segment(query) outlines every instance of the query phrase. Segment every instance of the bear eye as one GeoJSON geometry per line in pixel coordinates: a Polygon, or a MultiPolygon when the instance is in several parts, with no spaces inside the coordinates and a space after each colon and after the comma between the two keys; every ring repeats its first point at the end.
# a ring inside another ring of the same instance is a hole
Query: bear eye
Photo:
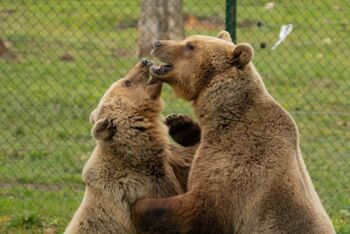
{"type": "Polygon", "coordinates": [[[125,80],[123,84],[125,88],[126,87],[130,87],[132,83],[130,80],[125,80]]]}
{"type": "Polygon", "coordinates": [[[187,43],[185,47],[187,49],[185,50],[190,50],[190,51],[194,49],[194,48],[193,44],[189,43],[187,43]]]}

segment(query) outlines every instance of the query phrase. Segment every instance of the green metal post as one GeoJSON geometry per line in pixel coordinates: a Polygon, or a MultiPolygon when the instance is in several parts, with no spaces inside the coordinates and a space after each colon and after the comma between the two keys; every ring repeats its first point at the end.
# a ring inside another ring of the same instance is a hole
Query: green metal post
{"type": "Polygon", "coordinates": [[[237,19],[237,0],[226,0],[226,21],[225,26],[226,24],[226,30],[229,32],[234,43],[236,43],[236,37],[237,19]]]}

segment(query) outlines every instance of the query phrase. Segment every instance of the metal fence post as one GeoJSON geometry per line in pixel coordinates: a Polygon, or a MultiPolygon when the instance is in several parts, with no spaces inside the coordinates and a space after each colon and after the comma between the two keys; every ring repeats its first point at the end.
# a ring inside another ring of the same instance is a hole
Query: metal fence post
{"type": "Polygon", "coordinates": [[[234,43],[236,43],[236,35],[237,17],[237,0],[226,0],[226,20],[225,24],[226,26],[226,30],[229,32],[234,43]]]}

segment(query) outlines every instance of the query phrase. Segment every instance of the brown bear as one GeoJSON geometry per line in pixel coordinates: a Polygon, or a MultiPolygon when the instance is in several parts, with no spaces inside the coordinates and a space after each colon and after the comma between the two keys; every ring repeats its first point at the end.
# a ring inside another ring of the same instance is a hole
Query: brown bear
{"type": "Polygon", "coordinates": [[[227,32],[220,32],[219,38],[199,35],[189,37],[182,41],[165,40],[156,42],[152,55],[166,64],[151,67],[152,76],[171,85],[177,95],[192,102],[201,128],[201,140],[190,169],[188,191],[184,194],[167,198],[155,199],[143,199],[135,203],[132,214],[137,225],[144,230],[157,231],[161,233],[311,233],[318,234],[335,232],[333,226],[318,197],[306,168],[300,152],[298,130],[293,118],[274,99],[268,92],[259,74],[252,63],[253,49],[250,45],[245,43],[234,45],[227,32]]]}
{"type": "MultiPolygon", "coordinates": [[[[97,146],[83,169],[83,178],[86,185],[85,194],[82,202],[64,233],[136,233],[137,231],[131,221],[130,216],[130,207],[137,199],[163,197],[181,194],[183,190],[176,178],[182,183],[182,187],[186,188],[187,176],[195,146],[186,148],[173,145],[169,147],[168,139],[165,126],[161,120],[162,101],[160,97],[162,83],[152,79],[148,82],[150,62],[145,60],[135,65],[125,78],[119,80],[112,85],[103,96],[97,107],[90,116],[90,120],[94,125],[92,129],[92,134],[97,141],[97,146]]],[[[171,134],[182,132],[189,134],[198,126],[194,123],[191,129],[186,126],[192,121],[188,118],[179,116],[171,116],[166,121],[170,128],[171,134]]],[[[182,143],[183,139],[177,139],[182,143]]]]}

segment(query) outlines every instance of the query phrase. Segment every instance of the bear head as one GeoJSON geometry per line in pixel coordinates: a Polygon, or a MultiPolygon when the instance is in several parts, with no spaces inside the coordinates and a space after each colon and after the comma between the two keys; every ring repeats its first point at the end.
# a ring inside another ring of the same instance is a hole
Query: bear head
{"type": "Polygon", "coordinates": [[[162,101],[160,98],[162,88],[162,84],[159,80],[149,79],[149,67],[153,64],[147,60],[142,60],[135,65],[128,73],[125,77],[120,79],[110,86],[101,99],[96,109],[90,115],[90,122],[94,125],[92,129],[92,134],[94,138],[105,143],[115,144],[114,143],[122,144],[128,141],[133,141],[141,134],[153,126],[152,121],[159,117],[162,109],[162,101]]]}
{"type": "Polygon", "coordinates": [[[154,43],[154,48],[151,53],[157,59],[165,64],[151,67],[151,75],[163,82],[170,84],[177,95],[178,96],[188,100],[195,100],[199,94],[210,82],[212,78],[232,67],[239,69],[244,69],[247,64],[252,60],[254,52],[250,45],[245,43],[234,45],[228,32],[223,31],[218,34],[218,37],[213,37],[200,35],[190,36],[181,41],[165,40],[159,40],[154,43]]]}

